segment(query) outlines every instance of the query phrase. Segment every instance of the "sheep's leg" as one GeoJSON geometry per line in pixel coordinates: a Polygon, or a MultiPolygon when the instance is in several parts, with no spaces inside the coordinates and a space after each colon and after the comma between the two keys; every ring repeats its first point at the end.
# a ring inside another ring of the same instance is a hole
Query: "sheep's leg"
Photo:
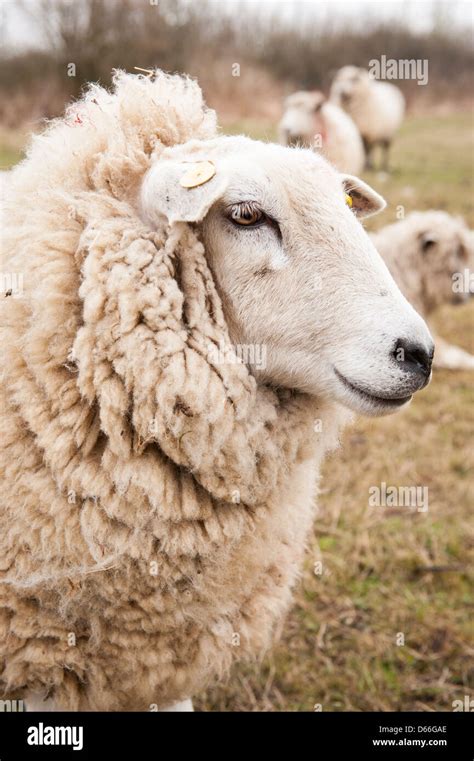
{"type": "Polygon", "coordinates": [[[391,144],[390,140],[387,139],[380,141],[380,143],[383,151],[382,166],[383,171],[389,171],[389,153],[391,144]]]}
{"type": "Polygon", "coordinates": [[[433,364],[434,368],[449,369],[459,369],[474,370],[474,356],[459,347],[452,345],[440,338],[435,338],[435,346],[436,346],[433,364]]]}
{"type": "Polygon", "coordinates": [[[372,151],[373,145],[365,138],[363,138],[364,149],[365,153],[365,169],[369,170],[373,169],[372,155],[372,151]]]}

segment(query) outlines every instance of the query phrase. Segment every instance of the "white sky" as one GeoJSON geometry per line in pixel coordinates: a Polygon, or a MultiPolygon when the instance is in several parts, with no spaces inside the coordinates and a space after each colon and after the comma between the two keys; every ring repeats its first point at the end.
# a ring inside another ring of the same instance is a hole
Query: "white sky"
{"type": "MultiPolygon", "coordinates": [[[[465,29],[473,26],[474,6],[472,0],[213,0],[221,13],[241,17],[246,4],[254,12],[260,15],[272,15],[276,13],[290,23],[306,24],[327,18],[332,19],[339,24],[351,23],[353,26],[363,24],[368,17],[376,19],[405,18],[413,30],[421,32],[430,31],[434,12],[448,27],[465,29]]],[[[0,0],[2,45],[6,43],[15,47],[20,47],[41,44],[41,39],[33,19],[23,12],[20,7],[20,0],[0,0]]],[[[39,0],[23,0],[34,8],[39,0]]],[[[74,0],[77,4],[82,0],[74,0]]],[[[118,4],[122,0],[115,0],[118,4]]]]}

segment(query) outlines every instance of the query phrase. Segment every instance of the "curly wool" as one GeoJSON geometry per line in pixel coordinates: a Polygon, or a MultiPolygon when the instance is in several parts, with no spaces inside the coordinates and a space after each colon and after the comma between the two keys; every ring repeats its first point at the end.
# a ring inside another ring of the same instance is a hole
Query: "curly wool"
{"type": "Polygon", "coordinates": [[[258,655],[268,647],[290,602],[314,511],[315,476],[324,451],[336,442],[340,413],[306,396],[260,387],[241,362],[216,364],[208,346],[231,347],[221,304],[197,230],[184,223],[152,232],[138,217],[136,199],[142,176],[166,146],[216,135],[215,114],[204,107],[200,88],[190,80],[157,72],[152,79],[118,72],[112,93],[93,85],[81,101],[34,140],[25,161],[13,172],[7,200],[3,270],[24,274],[24,295],[2,298],[1,341],[2,352],[0,454],[1,479],[0,556],[0,686],[3,694],[21,696],[27,689],[53,697],[60,708],[76,710],[145,710],[190,696],[227,671],[233,660],[258,655]]]}

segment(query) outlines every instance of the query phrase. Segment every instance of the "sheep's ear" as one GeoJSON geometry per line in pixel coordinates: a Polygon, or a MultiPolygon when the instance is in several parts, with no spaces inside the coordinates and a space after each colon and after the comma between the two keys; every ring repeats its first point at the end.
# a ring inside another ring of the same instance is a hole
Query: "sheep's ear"
{"type": "Polygon", "coordinates": [[[381,211],[386,207],[386,200],[381,196],[368,185],[357,177],[349,175],[343,175],[343,187],[345,192],[351,200],[347,202],[358,217],[367,217],[376,214],[381,211]]]}
{"type": "Polygon", "coordinates": [[[204,218],[211,207],[223,194],[228,184],[228,179],[212,161],[200,159],[195,161],[189,160],[159,159],[147,172],[143,181],[140,193],[140,203],[143,216],[149,224],[154,225],[165,219],[171,224],[175,222],[199,222],[204,218]]]}

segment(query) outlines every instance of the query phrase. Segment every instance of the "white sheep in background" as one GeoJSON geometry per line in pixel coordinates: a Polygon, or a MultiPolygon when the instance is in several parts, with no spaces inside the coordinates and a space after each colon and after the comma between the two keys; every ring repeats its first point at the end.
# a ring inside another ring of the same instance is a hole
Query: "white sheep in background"
{"type": "Polygon", "coordinates": [[[429,381],[433,343],[423,320],[404,298],[358,219],[384,208],[384,200],[360,179],[339,173],[315,152],[258,142],[242,137],[217,137],[214,113],[205,109],[197,83],[157,71],[149,79],[117,72],[112,93],[92,85],[80,102],[81,126],[72,126],[66,115],[33,141],[24,162],[12,172],[3,240],[6,270],[26,276],[22,295],[2,297],[0,404],[0,696],[26,696],[27,705],[76,710],[150,710],[150,706],[190,708],[187,699],[227,672],[234,659],[252,658],[267,649],[289,605],[312,524],[317,479],[323,454],[334,444],[348,408],[373,416],[401,409],[429,381]],[[238,356],[236,347],[264,348],[263,362],[254,363],[252,353],[238,356]]]}
{"type": "Polygon", "coordinates": [[[388,169],[388,156],[392,140],[403,120],[405,109],[405,99],[399,88],[390,83],[377,81],[371,78],[366,70],[353,66],[345,66],[339,70],[332,83],[330,94],[331,101],[342,108],[350,115],[357,126],[364,142],[368,168],[372,168],[372,153],[375,146],[380,145],[383,151],[382,167],[388,169]]]}
{"type": "Polygon", "coordinates": [[[279,124],[279,140],[281,144],[290,146],[299,144],[321,152],[338,170],[357,175],[363,170],[365,158],[363,143],[358,130],[352,119],[340,108],[327,100],[321,91],[300,91],[289,96],[284,103],[284,114],[279,124]]]}
{"type": "MultiPolygon", "coordinates": [[[[428,316],[439,306],[446,303],[463,303],[470,295],[469,283],[472,278],[474,255],[474,233],[468,229],[461,218],[452,216],[444,211],[413,212],[403,220],[390,225],[371,235],[372,240],[387,264],[395,280],[406,297],[422,316],[428,316]]],[[[452,369],[474,369],[474,357],[459,347],[453,346],[437,337],[434,366],[452,369]]]]}

